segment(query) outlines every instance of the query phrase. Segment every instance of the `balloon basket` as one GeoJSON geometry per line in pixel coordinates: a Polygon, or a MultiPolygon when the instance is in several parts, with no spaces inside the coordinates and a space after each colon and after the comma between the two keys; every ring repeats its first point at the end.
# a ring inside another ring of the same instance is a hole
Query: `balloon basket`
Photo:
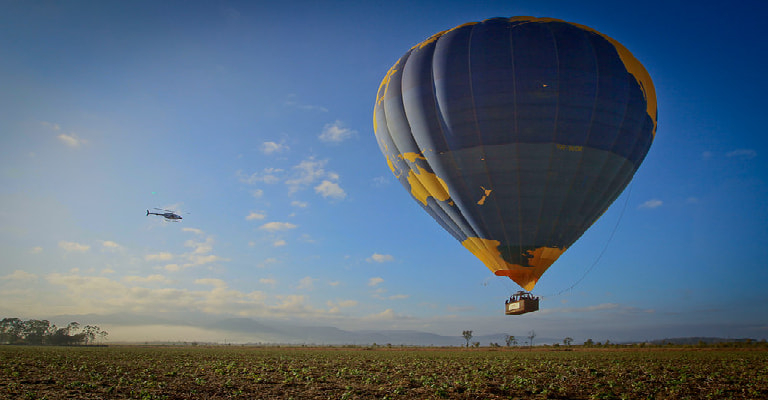
{"type": "Polygon", "coordinates": [[[518,292],[505,301],[505,315],[519,315],[539,310],[539,298],[534,296],[530,293],[526,292],[518,292]]]}

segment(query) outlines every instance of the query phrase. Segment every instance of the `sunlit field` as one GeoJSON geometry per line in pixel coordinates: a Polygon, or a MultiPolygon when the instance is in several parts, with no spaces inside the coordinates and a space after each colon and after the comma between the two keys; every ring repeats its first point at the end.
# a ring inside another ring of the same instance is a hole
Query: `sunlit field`
{"type": "Polygon", "coordinates": [[[219,347],[156,347],[140,346],[72,347],[0,346],[0,399],[120,398],[155,399],[293,398],[346,399],[414,399],[437,398],[472,399],[747,399],[768,398],[768,351],[761,349],[676,348],[610,349],[498,348],[399,348],[395,347],[297,348],[223,346],[219,347]]]}

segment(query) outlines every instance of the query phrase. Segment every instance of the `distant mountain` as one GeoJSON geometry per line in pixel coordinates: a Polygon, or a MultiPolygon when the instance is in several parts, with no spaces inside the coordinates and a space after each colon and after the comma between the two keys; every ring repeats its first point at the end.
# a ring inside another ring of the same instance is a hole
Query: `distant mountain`
{"type": "MultiPolygon", "coordinates": [[[[205,325],[206,328],[221,330],[237,333],[244,337],[250,337],[253,343],[299,344],[334,345],[388,345],[435,346],[459,346],[466,345],[466,340],[461,336],[448,336],[425,332],[409,330],[388,330],[376,331],[372,330],[352,331],[343,330],[333,327],[296,325],[289,323],[271,321],[267,322],[258,321],[247,318],[230,318],[205,325]]],[[[494,343],[505,346],[506,334],[492,334],[494,335],[473,336],[469,343],[479,342],[483,347],[494,343]]],[[[535,338],[535,344],[548,344],[561,342],[557,339],[545,338],[535,338]]],[[[528,339],[518,335],[516,343],[520,346],[524,345],[528,339]]]]}

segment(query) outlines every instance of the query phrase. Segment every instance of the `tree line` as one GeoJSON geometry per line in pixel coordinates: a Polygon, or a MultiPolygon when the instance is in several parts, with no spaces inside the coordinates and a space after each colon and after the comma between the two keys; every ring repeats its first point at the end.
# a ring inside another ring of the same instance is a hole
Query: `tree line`
{"type": "Polygon", "coordinates": [[[83,345],[94,344],[96,339],[104,340],[108,333],[96,325],[88,325],[82,326],[76,322],[71,322],[64,327],[58,327],[47,320],[22,320],[18,318],[3,318],[0,322],[0,344],[56,345],[83,345]]]}

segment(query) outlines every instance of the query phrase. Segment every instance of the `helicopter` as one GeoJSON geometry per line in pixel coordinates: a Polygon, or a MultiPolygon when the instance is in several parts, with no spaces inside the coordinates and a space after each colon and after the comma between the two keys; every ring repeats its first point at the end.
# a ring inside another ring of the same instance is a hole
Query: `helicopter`
{"type": "Polygon", "coordinates": [[[146,212],[146,216],[153,215],[158,215],[164,217],[166,221],[179,222],[177,221],[182,219],[182,217],[175,212],[170,210],[164,209],[155,208],[155,210],[161,211],[165,211],[161,213],[157,212],[150,212],[148,209],[146,212]]]}

